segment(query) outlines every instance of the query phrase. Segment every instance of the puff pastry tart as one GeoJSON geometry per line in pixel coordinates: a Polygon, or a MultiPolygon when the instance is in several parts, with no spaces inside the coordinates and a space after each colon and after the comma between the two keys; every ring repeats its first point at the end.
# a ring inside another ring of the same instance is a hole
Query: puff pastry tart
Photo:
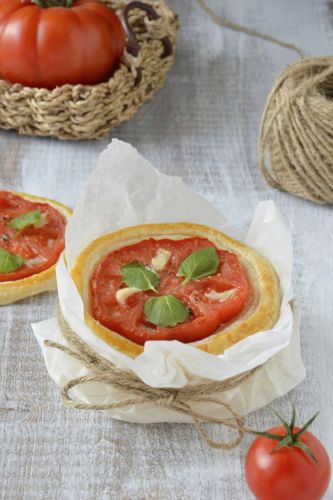
{"type": "Polygon", "coordinates": [[[129,356],[135,357],[143,351],[145,342],[149,340],[177,340],[194,346],[212,354],[221,354],[227,348],[249,335],[272,327],[277,320],[280,309],[280,294],[278,277],[272,265],[252,248],[231,238],[219,231],[205,226],[186,223],[170,223],[166,224],[150,224],[132,227],[105,235],[94,241],[78,256],[70,272],[84,302],[86,322],[94,333],[106,342],[129,356]]]}
{"type": "Polygon", "coordinates": [[[71,210],[65,206],[55,201],[26,194],[7,191],[0,191],[0,305],[8,304],[33,295],[56,288],[55,275],[55,266],[64,248],[64,235],[66,222],[71,214],[71,210]]]}

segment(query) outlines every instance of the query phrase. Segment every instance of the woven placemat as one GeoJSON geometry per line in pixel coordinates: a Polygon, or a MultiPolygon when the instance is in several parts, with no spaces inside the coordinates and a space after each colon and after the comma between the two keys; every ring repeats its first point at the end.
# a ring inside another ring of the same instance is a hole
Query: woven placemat
{"type": "Polygon", "coordinates": [[[126,17],[138,43],[132,36],[128,43],[118,69],[108,81],[95,85],[64,85],[51,90],[40,88],[32,88],[0,80],[0,129],[15,129],[21,134],[37,136],[50,136],[62,139],[100,139],[109,133],[111,129],[126,121],[130,120],[143,103],[152,97],[155,91],[162,86],[167,72],[173,63],[178,27],[177,15],[161,1],[145,2],[146,10],[142,9],[141,1],[128,3],[110,0],[103,1],[119,14],[126,9],[126,17]]]}

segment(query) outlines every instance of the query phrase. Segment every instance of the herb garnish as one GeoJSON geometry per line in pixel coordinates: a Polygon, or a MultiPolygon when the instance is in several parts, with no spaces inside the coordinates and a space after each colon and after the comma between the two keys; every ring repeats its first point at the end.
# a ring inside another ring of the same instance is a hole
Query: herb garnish
{"type": "Polygon", "coordinates": [[[179,323],[183,323],[188,317],[190,313],[188,309],[179,299],[172,295],[164,295],[166,296],[154,297],[147,300],[144,306],[144,312],[147,320],[151,323],[158,326],[173,327],[179,323]]]}
{"type": "Polygon", "coordinates": [[[13,272],[21,268],[24,262],[24,258],[22,256],[18,255],[14,255],[7,251],[6,249],[0,248],[0,273],[5,274],[13,272]]]}
{"type": "Polygon", "coordinates": [[[143,263],[137,261],[133,261],[123,266],[121,270],[123,279],[128,287],[134,287],[138,288],[143,291],[151,290],[155,292],[160,280],[158,273],[144,265],[143,263]]]}
{"type": "Polygon", "coordinates": [[[182,263],[178,271],[177,276],[185,277],[185,280],[183,281],[183,285],[187,283],[190,280],[196,280],[203,277],[212,275],[216,273],[219,263],[219,258],[216,250],[212,247],[206,247],[195,251],[190,254],[182,263]]]}
{"type": "Polygon", "coordinates": [[[19,231],[23,230],[26,227],[30,225],[38,223],[41,219],[42,214],[40,210],[32,210],[18,216],[14,218],[9,222],[9,226],[19,231]]]}

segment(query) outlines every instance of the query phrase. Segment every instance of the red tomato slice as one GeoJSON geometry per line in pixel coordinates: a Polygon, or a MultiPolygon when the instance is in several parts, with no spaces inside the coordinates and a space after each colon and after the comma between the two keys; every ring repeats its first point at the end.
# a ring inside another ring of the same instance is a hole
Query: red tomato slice
{"type": "Polygon", "coordinates": [[[19,255],[25,259],[24,265],[16,271],[8,273],[0,273],[0,282],[11,281],[15,281],[27,277],[45,270],[55,264],[64,248],[65,220],[58,210],[45,203],[40,203],[32,202],[12,193],[4,191],[0,191],[0,248],[4,249],[15,255],[19,255]],[[23,230],[19,231],[11,227],[9,224],[12,219],[33,210],[40,210],[42,214],[42,224],[40,228],[33,225],[26,226],[23,230]]]}
{"type": "Polygon", "coordinates": [[[250,293],[250,287],[245,274],[236,255],[224,250],[217,249],[214,244],[205,238],[194,237],[178,240],[164,239],[160,240],[148,239],[136,244],[124,247],[110,253],[96,269],[91,280],[92,311],[95,319],[108,328],[113,330],[136,343],[142,345],[149,340],[178,340],[185,343],[197,341],[210,335],[220,326],[233,319],[243,310],[250,293]],[[132,261],[137,260],[150,267],[151,260],[161,248],[171,252],[171,257],[163,270],[159,271],[160,281],[157,290],[157,294],[151,291],[140,291],[129,297],[124,305],[120,305],[116,299],[116,291],[126,286],[122,278],[121,270],[122,266],[132,261]],[[164,327],[153,325],[146,320],[144,313],[144,304],[148,298],[169,294],[174,295],[184,303],[190,310],[190,315],[186,321],[173,327],[164,327]],[[217,271],[214,275],[195,280],[191,280],[185,285],[181,285],[184,279],[176,275],[183,260],[194,251],[206,247],[214,247],[217,251],[219,258],[219,265],[217,271]],[[220,292],[233,289],[236,291],[225,301],[213,300],[205,295],[210,292],[220,292]]]}

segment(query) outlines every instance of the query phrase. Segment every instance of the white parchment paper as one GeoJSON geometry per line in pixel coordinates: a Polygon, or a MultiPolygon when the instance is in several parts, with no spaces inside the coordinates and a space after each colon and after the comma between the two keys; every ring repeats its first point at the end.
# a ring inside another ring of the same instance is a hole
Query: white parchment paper
{"type": "MultiPolygon", "coordinates": [[[[282,298],[281,315],[273,329],[249,336],[227,350],[220,356],[210,355],[192,346],[175,341],[153,341],[147,342],[143,353],[134,359],[120,353],[94,335],[84,322],[82,302],[62,258],[57,267],[57,277],[59,301],[63,315],[73,330],[96,351],[119,366],[131,370],[146,383],[154,387],[168,387],[179,388],[202,379],[222,380],[265,363],[264,367],[239,387],[220,395],[222,399],[232,405],[236,412],[245,414],[266,404],[289,391],[302,380],[305,374],[300,355],[299,342],[299,330],[297,314],[291,310],[292,290],[291,286],[292,252],[291,234],[284,219],[271,200],[259,204],[244,240],[272,262],[280,278],[282,298]]],[[[189,189],[180,179],[161,174],[130,145],[114,139],[102,154],[75,209],[66,231],[66,253],[69,270],[76,257],[90,242],[103,234],[121,228],[149,222],[172,222],[181,221],[201,223],[221,229],[228,233],[228,224],[219,212],[203,198],[189,189]]],[[[62,352],[44,346],[44,340],[49,339],[66,345],[56,321],[52,318],[32,325],[34,333],[40,345],[49,374],[58,385],[85,374],[86,370],[80,363],[62,352]]],[[[147,403],[109,412],[112,417],[128,421],[146,423],[163,421],[176,422],[191,422],[186,416],[147,403]]],[[[89,383],[74,389],[74,396],[86,402],[97,403],[126,399],[128,394],[113,389],[101,383],[89,383]]],[[[206,404],[204,408],[196,408],[217,416],[223,416],[223,410],[206,404]]]]}

